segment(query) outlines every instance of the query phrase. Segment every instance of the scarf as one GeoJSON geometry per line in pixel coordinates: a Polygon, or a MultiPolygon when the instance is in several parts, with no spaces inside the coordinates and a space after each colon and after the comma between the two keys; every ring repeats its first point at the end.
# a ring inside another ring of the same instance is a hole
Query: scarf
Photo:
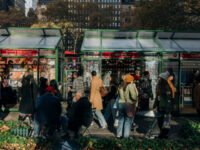
{"type": "Polygon", "coordinates": [[[172,91],[172,98],[175,98],[175,95],[176,89],[171,81],[168,79],[167,81],[172,91]]]}

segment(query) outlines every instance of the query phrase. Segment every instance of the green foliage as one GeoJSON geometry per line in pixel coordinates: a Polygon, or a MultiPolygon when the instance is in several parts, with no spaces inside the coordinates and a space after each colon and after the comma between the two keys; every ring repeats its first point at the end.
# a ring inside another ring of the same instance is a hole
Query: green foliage
{"type": "Polygon", "coordinates": [[[14,129],[19,128],[26,128],[24,129],[29,128],[30,128],[28,124],[27,126],[27,124],[20,121],[7,121],[7,122],[0,120],[0,129],[2,126],[6,126],[10,128],[16,128],[14,129]]]}
{"type": "Polygon", "coordinates": [[[54,143],[51,141],[43,140],[41,139],[27,138],[19,136],[17,136],[11,133],[10,130],[20,128],[29,128],[29,126],[25,123],[18,121],[7,121],[7,122],[0,120],[0,128],[4,126],[5,128],[5,126],[11,128],[8,130],[0,132],[0,149],[12,150],[17,149],[26,149],[39,150],[43,148],[52,149],[52,147],[54,143]]]}
{"type": "Polygon", "coordinates": [[[135,28],[140,29],[151,29],[155,30],[159,29],[170,30],[199,30],[200,26],[200,1],[196,0],[155,0],[151,1],[147,0],[143,0],[140,4],[135,13],[136,14],[136,18],[134,24],[135,28]]]}
{"type": "Polygon", "coordinates": [[[14,8],[10,7],[8,12],[4,11],[0,11],[0,27],[28,27],[32,25],[33,23],[37,22],[37,18],[36,15],[32,14],[35,12],[31,11],[30,10],[29,15],[30,16],[26,17],[23,10],[21,9],[14,8]]]}
{"type": "Polygon", "coordinates": [[[141,139],[132,139],[134,138],[121,139],[121,140],[113,138],[114,139],[96,139],[89,137],[82,137],[76,141],[80,144],[80,145],[82,149],[92,150],[93,149],[102,150],[106,149],[107,150],[122,150],[120,149],[127,150],[174,150],[191,149],[200,148],[200,124],[192,122],[189,122],[184,125],[183,126],[181,130],[180,135],[181,138],[178,140],[154,139],[155,140],[141,139]]]}
{"type": "Polygon", "coordinates": [[[200,125],[199,123],[191,122],[187,122],[187,123],[183,125],[179,133],[180,137],[183,138],[189,138],[200,137],[200,125]]]}

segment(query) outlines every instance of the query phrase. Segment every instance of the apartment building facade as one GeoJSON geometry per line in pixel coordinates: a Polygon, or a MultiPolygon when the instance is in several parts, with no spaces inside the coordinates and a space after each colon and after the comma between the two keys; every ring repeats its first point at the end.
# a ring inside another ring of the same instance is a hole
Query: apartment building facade
{"type": "MultiPolygon", "coordinates": [[[[70,15],[67,17],[69,21],[73,22],[73,29],[69,29],[72,30],[73,30],[77,32],[77,35],[81,33],[82,34],[83,29],[90,28],[92,28],[88,23],[91,18],[87,16],[89,16],[91,12],[88,12],[92,10],[90,10],[84,9],[80,11],[80,9],[75,5],[78,4],[79,4],[84,7],[85,4],[88,3],[96,5],[97,3],[98,7],[98,8],[102,8],[102,9],[95,10],[95,13],[102,13],[106,16],[109,16],[112,21],[109,25],[106,26],[107,29],[119,29],[121,20],[120,21],[121,11],[121,0],[65,0],[68,4],[68,8],[70,15]],[[112,7],[112,14],[106,14],[106,10],[105,12],[97,12],[102,10],[104,8],[109,8],[112,7]]],[[[70,34],[70,31],[67,35],[67,38],[65,42],[66,44],[66,48],[71,51],[74,51],[74,46],[76,45],[75,51],[78,52],[79,52],[81,46],[82,40],[82,38],[78,38],[80,39],[76,42],[78,44],[74,44],[74,42],[75,42],[73,38],[70,34]]],[[[41,20],[45,20],[45,17],[41,14],[46,10],[46,6],[48,3],[52,3],[57,1],[55,0],[38,0],[38,5],[37,10],[38,18],[41,20]]],[[[101,28],[101,26],[97,27],[94,28],[101,28]]]]}

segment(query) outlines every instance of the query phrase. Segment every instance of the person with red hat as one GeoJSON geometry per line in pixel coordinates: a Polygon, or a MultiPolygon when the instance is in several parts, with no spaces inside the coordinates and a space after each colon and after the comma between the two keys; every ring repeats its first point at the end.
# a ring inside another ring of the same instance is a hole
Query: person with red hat
{"type": "Polygon", "coordinates": [[[34,123],[34,137],[38,137],[40,132],[40,128],[43,126],[46,126],[47,132],[47,136],[51,136],[54,133],[55,129],[59,128],[60,124],[60,120],[61,112],[62,112],[60,100],[58,97],[54,96],[54,93],[56,93],[56,91],[53,87],[49,86],[45,89],[46,93],[45,94],[41,96],[37,99],[35,104],[34,123]]]}

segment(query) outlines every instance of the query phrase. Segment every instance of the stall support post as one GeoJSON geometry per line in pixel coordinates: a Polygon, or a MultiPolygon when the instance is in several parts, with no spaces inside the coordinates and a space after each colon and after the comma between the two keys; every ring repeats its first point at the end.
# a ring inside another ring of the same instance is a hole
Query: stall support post
{"type": "Polygon", "coordinates": [[[102,52],[103,54],[102,49],[102,41],[103,31],[100,31],[100,35],[101,39],[100,44],[100,57],[99,55],[100,59],[98,60],[100,64],[99,67],[99,73],[100,71],[101,78],[103,78],[102,73],[102,52]]]}
{"type": "Polygon", "coordinates": [[[40,49],[38,49],[37,63],[37,83],[39,86],[39,72],[40,58],[40,49]]]}
{"type": "Polygon", "coordinates": [[[160,72],[158,73],[162,73],[163,71],[163,53],[160,53],[160,57],[159,55],[160,59],[159,57],[160,62],[160,66],[159,70],[160,72]]]}
{"type": "Polygon", "coordinates": [[[61,65],[62,63],[61,68],[61,72],[62,76],[61,79],[62,91],[62,95],[64,98],[64,95],[65,91],[64,93],[65,89],[64,86],[65,88],[64,84],[65,80],[64,79],[64,52],[62,52],[62,57],[61,61],[62,59],[61,65]]]}
{"type": "Polygon", "coordinates": [[[58,49],[56,49],[56,81],[58,84],[58,72],[59,74],[58,69],[59,62],[58,55],[58,49]]]}
{"type": "Polygon", "coordinates": [[[178,73],[179,77],[178,88],[179,91],[178,92],[179,95],[178,100],[178,112],[180,115],[180,112],[181,108],[180,110],[182,96],[181,93],[182,95],[181,90],[181,70],[182,72],[181,65],[181,55],[179,52],[179,68],[178,66],[179,70],[178,73]]]}

